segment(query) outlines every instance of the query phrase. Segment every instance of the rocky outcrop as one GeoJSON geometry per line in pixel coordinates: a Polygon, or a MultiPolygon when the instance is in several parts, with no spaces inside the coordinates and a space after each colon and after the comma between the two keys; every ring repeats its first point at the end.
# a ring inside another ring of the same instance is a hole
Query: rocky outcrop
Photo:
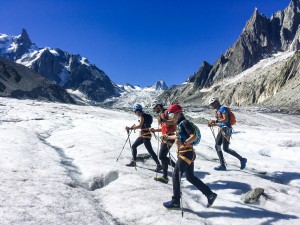
{"type": "MultiPolygon", "coordinates": [[[[210,97],[216,95],[223,99],[225,104],[234,105],[247,105],[268,104],[274,106],[289,106],[294,105],[289,101],[294,101],[292,97],[286,100],[287,104],[283,104],[284,100],[276,100],[275,95],[279,96],[285,91],[287,95],[299,96],[295,90],[299,87],[283,88],[291,82],[283,82],[280,86],[278,80],[283,81],[284,79],[279,74],[284,67],[287,58],[281,61],[275,59],[271,66],[263,65],[256,69],[251,69],[266,59],[272,59],[276,53],[280,53],[290,51],[295,51],[300,49],[300,0],[292,0],[286,9],[278,12],[268,19],[256,9],[246,24],[240,36],[237,40],[212,66],[204,62],[198,72],[188,79],[188,83],[173,88],[164,93],[162,97],[168,99],[169,102],[174,102],[179,100],[183,103],[190,104],[203,104],[210,97]],[[248,76],[242,77],[246,70],[248,76]],[[229,82],[230,78],[233,81],[229,82]]],[[[298,75],[296,73],[293,79],[297,79],[298,75]]]]}
{"type": "Polygon", "coordinates": [[[27,54],[29,50],[33,44],[31,41],[27,32],[25,29],[22,29],[22,32],[20,36],[16,41],[18,48],[16,49],[15,56],[15,60],[20,59],[26,52],[27,54]]]}
{"type": "Polygon", "coordinates": [[[248,191],[242,199],[243,199],[244,203],[255,203],[259,201],[259,199],[262,195],[265,196],[266,196],[264,192],[264,189],[262,188],[255,188],[255,189],[248,191]]]}
{"type": "Polygon", "coordinates": [[[198,72],[193,76],[189,78],[189,82],[194,82],[193,88],[196,89],[203,88],[205,85],[208,79],[208,76],[213,67],[208,62],[204,61],[198,72]]]}
{"type": "Polygon", "coordinates": [[[69,89],[75,89],[79,90],[83,93],[85,93],[88,98],[95,101],[102,101],[111,96],[116,96],[115,88],[108,76],[102,71],[95,66],[92,65],[90,66],[79,64],[73,65],[75,63],[71,64],[72,69],[72,75],[63,87],[69,89]]]}
{"type": "Polygon", "coordinates": [[[41,75],[34,72],[28,68],[24,66],[10,61],[1,57],[0,58],[0,96],[3,97],[26,98],[44,100],[52,101],[57,102],[70,103],[74,104],[75,103],[71,96],[63,89],[60,87],[47,80],[41,75]]]}

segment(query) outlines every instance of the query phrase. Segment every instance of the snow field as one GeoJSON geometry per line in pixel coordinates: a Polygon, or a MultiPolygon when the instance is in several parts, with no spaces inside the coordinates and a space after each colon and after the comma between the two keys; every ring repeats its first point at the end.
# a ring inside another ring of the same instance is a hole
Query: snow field
{"type": "MultiPolygon", "coordinates": [[[[238,159],[224,153],[228,170],[224,172],[214,171],[213,167],[218,166],[217,155],[214,149],[214,140],[210,130],[206,125],[198,124],[202,135],[201,143],[196,148],[195,174],[215,192],[219,195],[213,207],[208,209],[205,206],[207,202],[206,197],[182,177],[182,186],[184,216],[182,219],[180,210],[170,211],[161,206],[163,202],[172,199],[172,182],[165,184],[153,181],[157,173],[150,171],[156,167],[152,158],[137,163],[137,170],[124,166],[130,161],[131,155],[129,144],[125,146],[120,159],[116,162],[127,137],[124,127],[137,122],[137,117],[133,114],[87,106],[79,106],[4,98],[0,98],[0,139],[1,143],[0,172],[0,210],[1,224],[168,224],[300,224],[298,208],[300,198],[299,151],[299,135],[300,128],[298,124],[291,126],[289,121],[300,119],[295,115],[286,116],[256,114],[250,118],[242,113],[238,117],[241,123],[235,127],[231,147],[248,160],[246,170],[240,171],[238,159]],[[257,204],[244,204],[242,198],[247,191],[260,186],[265,189],[266,197],[262,196],[257,204]],[[268,172],[264,175],[255,173],[252,169],[268,172]]],[[[148,153],[141,145],[138,149],[138,154],[148,153]]],[[[157,151],[157,141],[152,137],[153,149],[157,151]]],[[[131,144],[137,137],[139,133],[132,133],[131,144]]],[[[170,151],[176,157],[176,150],[174,145],[170,151]]],[[[214,112],[208,112],[204,117],[209,118],[214,112]]],[[[152,126],[157,127],[156,120],[152,126]]],[[[171,167],[169,173],[171,177],[171,167]]]]}

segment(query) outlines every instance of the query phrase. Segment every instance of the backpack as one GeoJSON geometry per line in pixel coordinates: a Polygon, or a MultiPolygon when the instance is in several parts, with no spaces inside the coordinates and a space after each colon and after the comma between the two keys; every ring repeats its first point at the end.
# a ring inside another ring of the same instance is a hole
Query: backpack
{"type": "MultiPolygon", "coordinates": [[[[195,140],[190,144],[194,146],[195,146],[199,144],[201,139],[201,133],[198,127],[192,122],[188,121],[194,129],[195,131],[194,135],[196,136],[195,140]]],[[[182,122],[177,126],[180,127],[182,122]]]]}
{"type": "Polygon", "coordinates": [[[237,121],[236,120],[235,114],[233,113],[229,107],[227,107],[228,111],[228,115],[230,124],[231,126],[236,124],[237,121]]]}
{"type": "Polygon", "coordinates": [[[146,128],[147,128],[151,127],[152,121],[153,123],[153,117],[149,114],[145,113],[143,114],[144,120],[143,127],[146,128]]]}
{"type": "Polygon", "coordinates": [[[198,145],[200,142],[201,138],[201,134],[200,130],[194,123],[190,122],[190,123],[194,128],[195,129],[195,133],[194,133],[196,137],[196,138],[191,144],[194,146],[198,145]]]}

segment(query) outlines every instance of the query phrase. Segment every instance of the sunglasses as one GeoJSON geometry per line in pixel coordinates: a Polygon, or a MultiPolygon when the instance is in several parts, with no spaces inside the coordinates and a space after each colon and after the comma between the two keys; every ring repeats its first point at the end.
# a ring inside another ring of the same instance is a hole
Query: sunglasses
{"type": "Polygon", "coordinates": [[[175,117],[175,113],[170,113],[168,114],[170,119],[173,119],[175,117]]]}

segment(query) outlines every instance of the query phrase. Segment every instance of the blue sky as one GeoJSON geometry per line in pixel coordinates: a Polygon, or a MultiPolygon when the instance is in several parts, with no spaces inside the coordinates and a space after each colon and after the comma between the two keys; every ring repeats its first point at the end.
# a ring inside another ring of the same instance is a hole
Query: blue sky
{"type": "Polygon", "coordinates": [[[237,40],[244,26],[256,7],[269,18],[274,13],[287,7],[289,0],[184,0],[70,0],[11,0],[0,2],[0,14],[1,18],[0,33],[12,35],[19,35],[24,27],[27,31],[32,41],[40,47],[46,46],[59,48],[73,54],[78,54],[88,58],[91,63],[95,64],[107,74],[117,84],[129,83],[144,86],[151,85],[159,80],[164,80],[168,85],[179,84],[183,82],[191,75],[198,70],[204,60],[212,64],[237,40]]]}

